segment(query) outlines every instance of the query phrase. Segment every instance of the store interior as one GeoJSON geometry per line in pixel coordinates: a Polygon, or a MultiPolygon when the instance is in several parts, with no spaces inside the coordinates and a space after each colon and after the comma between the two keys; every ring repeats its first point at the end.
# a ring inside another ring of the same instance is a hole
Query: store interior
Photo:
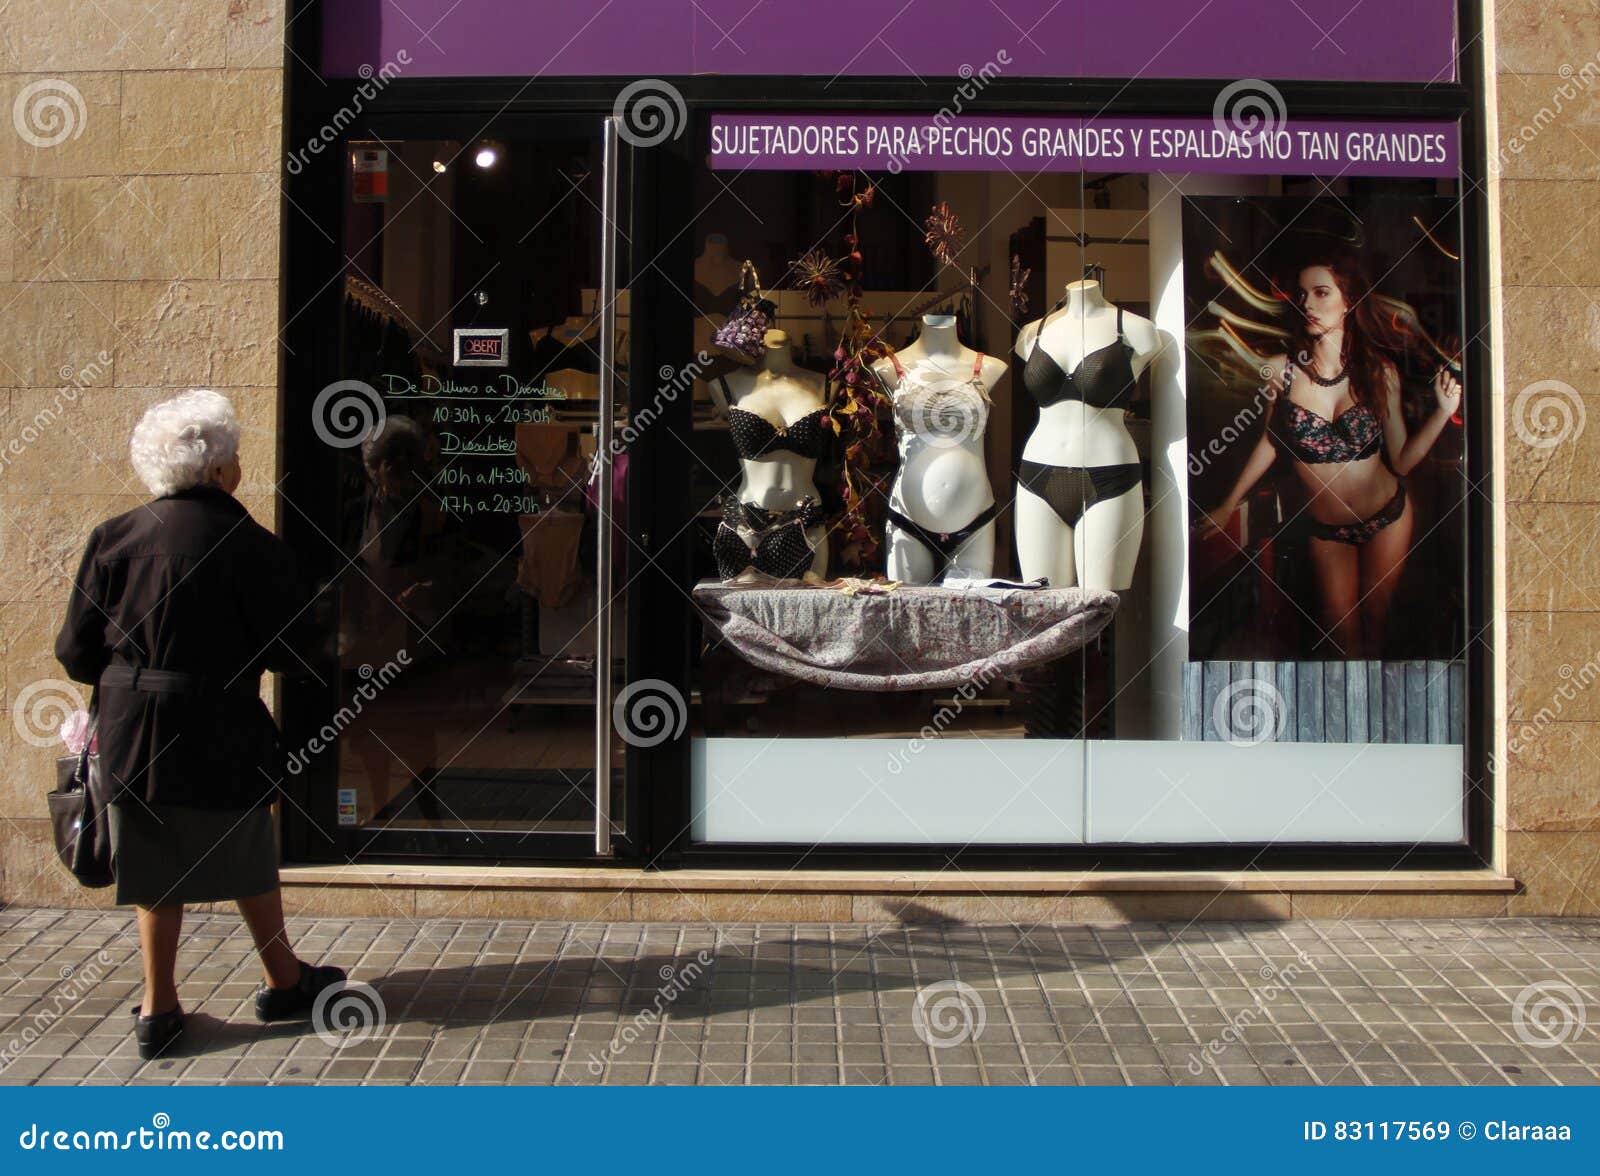
{"type": "MultiPolygon", "coordinates": [[[[342,374],[380,391],[384,424],[363,445],[346,450],[339,470],[344,567],[337,579],[341,694],[354,700],[371,671],[406,651],[409,663],[350,720],[339,741],[338,824],[355,829],[585,833],[594,830],[597,561],[601,529],[598,486],[590,477],[598,441],[601,158],[594,135],[529,143],[501,140],[399,140],[352,144],[345,205],[348,257],[341,338],[342,374]],[[452,348],[458,328],[509,327],[503,363],[487,367],[458,364],[452,348]]],[[[617,300],[617,355],[626,380],[627,291],[617,300]]],[[[625,522],[625,459],[616,471],[614,517],[625,522]]],[[[614,636],[626,612],[626,589],[610,602],[614,636]]],[[[615,809],[621,813],[621,743],[613,779],[615,809]]],[[[617,542],[618,584],[625,585],[626,543],[617,542]]],[[[613,637],[618,672],[626,672],[625,648],[613,637]]]]}

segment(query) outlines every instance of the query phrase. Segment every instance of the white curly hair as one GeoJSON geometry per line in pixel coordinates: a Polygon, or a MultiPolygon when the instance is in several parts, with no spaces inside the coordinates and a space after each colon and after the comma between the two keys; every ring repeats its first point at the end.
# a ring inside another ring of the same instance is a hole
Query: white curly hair
{"type": "Polygon", "coordinates": [[[131,461],[140,479],[154,496],[170,495],[208,482],[213,468],[229,463],[237,454],[241,430],[229,398],[211,390],[194,389],[149,407],[134,429],[131,441],[131,461]]]}

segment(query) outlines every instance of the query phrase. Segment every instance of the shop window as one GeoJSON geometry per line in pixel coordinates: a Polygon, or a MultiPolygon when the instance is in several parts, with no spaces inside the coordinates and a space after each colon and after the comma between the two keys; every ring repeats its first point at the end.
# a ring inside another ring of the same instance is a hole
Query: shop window
{"type": "Polygon", "coordinates": [[[1466,251],[1454,177],[1190,174],[1177,169],[1037,171],[1005,167],[717,167],[711,117],[699,157],[694,269],[675,284],[692,305],[695,336],[682,342],[696,389],[686,524],[696,536],[691,792],[691,838],[703,844],[1051,845],[1462,842],[1466,697],[1464,408],[1460,398],[1466,251]]]}

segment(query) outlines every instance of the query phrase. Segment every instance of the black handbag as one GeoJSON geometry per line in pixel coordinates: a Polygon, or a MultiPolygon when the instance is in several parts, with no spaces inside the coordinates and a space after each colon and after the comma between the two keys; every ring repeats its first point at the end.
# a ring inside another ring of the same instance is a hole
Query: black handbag
{"type": "Polygon", "coordinates": [[[91,753],[98,723],[92,722],[80,755],[59,757],[56,762],[57,786],[47,797],[58,858],[85,888],[103,888],[114,883],[109,817],[101,778],[99,755],[91,753]]]}

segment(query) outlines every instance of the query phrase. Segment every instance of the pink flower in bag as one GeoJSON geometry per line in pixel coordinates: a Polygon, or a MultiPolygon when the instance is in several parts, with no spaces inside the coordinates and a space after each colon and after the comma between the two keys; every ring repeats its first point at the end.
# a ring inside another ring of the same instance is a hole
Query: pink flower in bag
{"type": "Polygon", "coordinates": [[[79,709],[72,712],[63,720],[60,730],[60,738],[70,754],[75,755],[81,754],[89,735],[90,716],[86,710],[79,709]]]}

